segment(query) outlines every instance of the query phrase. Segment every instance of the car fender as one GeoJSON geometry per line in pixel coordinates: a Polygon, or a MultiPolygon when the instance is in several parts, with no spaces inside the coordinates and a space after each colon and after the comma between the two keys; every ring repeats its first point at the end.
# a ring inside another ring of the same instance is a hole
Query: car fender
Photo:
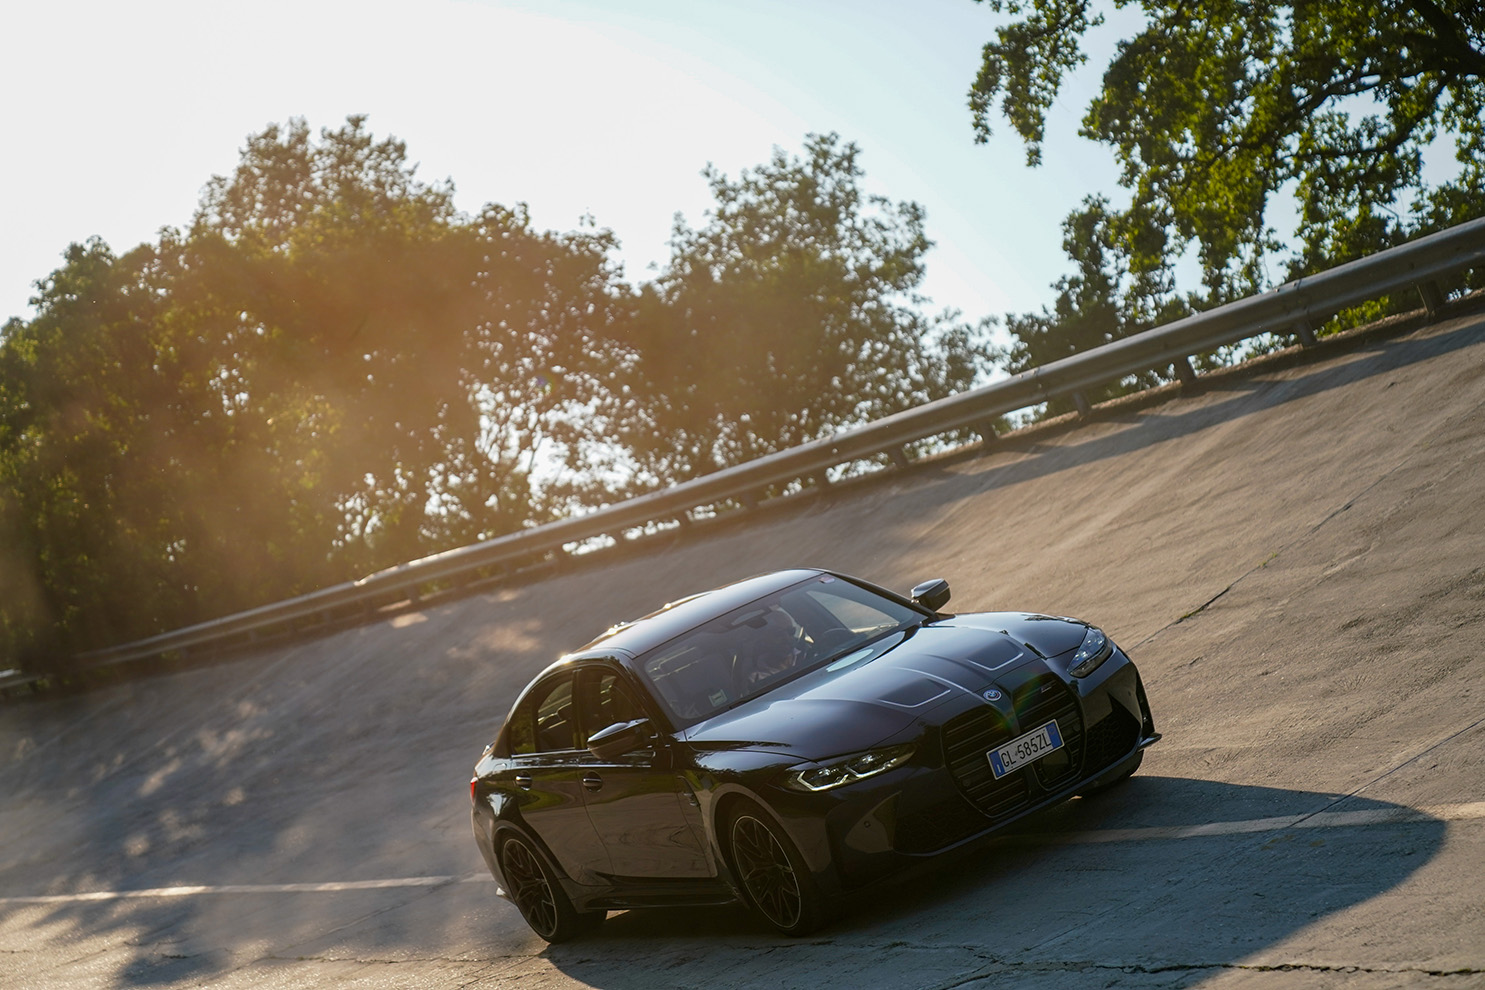
{"type": "MultiPolygon", "coordinates": [[[[779,795],[766,793],[737,781],[718,781],[708,795],[708,800],[702,809],[712,853],[719,867],[719,876],[741,895],[741,887],[733,873],[725,835],[725,823],[736,807],[743,804],[751,804],[762,810],[789,838],[804,859],[821,890],[831,895],[839,892],[841,885],[822,818],[804,811],[792,815],[787,803],[777,800],[779,795]]],[[[797,761],[782,762],[780,768],[794,765],[797,761]]]]}
{"type": "Polygon", "coordinates": [[[518,835],[530,843],[542,860],[545,867],[560,884],[569,898],[575,902],[591,889],[574,881],[564,870],[545,842],[532,830],[510,819],[503,819],[496,822],[492,833],[488,857],[492,875],[498,884],[500,896],[510,899],[506,880],[500,866],[497,850],[504,837],[511,834],[518,835]]]}
{"type": "Polygon", "coordinates": [[[483,807],[476,806],[472,814],[473,827],[480,851],[492,875],[499,885],[502,896],[506,896],[506,883],[497,852],[504,833],[516,833],[531,843],[554,876],[558,878],[571,896],[575,891],[585,889],[569,876],[542,838],[526,824],[520,812],[519,804],[512,795],[496,790],[485,794],[483,807]]]}

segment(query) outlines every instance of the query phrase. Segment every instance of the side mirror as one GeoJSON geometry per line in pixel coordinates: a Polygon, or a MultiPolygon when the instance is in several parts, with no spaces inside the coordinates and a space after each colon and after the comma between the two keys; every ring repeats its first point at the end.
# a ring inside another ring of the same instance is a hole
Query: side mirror
{"type": "Polygon", "coordinates": [[[645,746],[651,739],[649,719],[639,719],[628,722],[610,725],[593,734],[588,741],[588,749],[597,758],[607,760],[627,754],[645,746]]]}
{"type": "Polygon", "coordinates": [[[940,610],[949,600],[951,596],[950,586],[945,579],[934,579],[916,585],[911,592],[911,598],[914,602],[934,611],[940,610]]]}

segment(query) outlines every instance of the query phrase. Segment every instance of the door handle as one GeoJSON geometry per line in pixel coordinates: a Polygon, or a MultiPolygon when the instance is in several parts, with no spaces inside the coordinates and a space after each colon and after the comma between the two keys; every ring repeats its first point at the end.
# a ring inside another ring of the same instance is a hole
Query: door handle
{"type": "Polygon", "coordinates": [[[515,775],[514,780],[516,786],[524,790],[530,790],[532,786],[532,777],[528,774],[523,773],[515,775]]]}
{"type": "Polygon", "coordinates": [[[602,779],[597,773],[589,772],[582,779],[582,783],[585,788],[590,791],[597,791],[601,789],[603,785],[602,779]]]}

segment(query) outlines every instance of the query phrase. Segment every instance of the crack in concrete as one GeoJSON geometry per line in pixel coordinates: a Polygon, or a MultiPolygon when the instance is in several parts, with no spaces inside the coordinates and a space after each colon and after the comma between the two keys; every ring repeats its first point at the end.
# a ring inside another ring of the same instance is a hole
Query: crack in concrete
{"type": "MultiPolygon", "coordinates": [[[[1211,962],[1176,962],[1160,964],[1110,963],[1082,960],[1053,960],[1025,961],[986,956],[979,949],[968,946],[932,946],[928,951],[963,951],[982,960],[982,966],[974,972],[923,990],[956,990],[1002,973],[1076,973],[1103,972],[1142,975],[1228,971],[1275,973],[1352,974],[1443,978],[1485,975],[1485,968],[1470,966],[1448,969],[1419,966],[1388,967],[1297,962],[1273,963],[1211,962]]],[[[483,982],[492,971],[507,963],[541,962],[541,958],[523,954],[504,954],[491,957],[429,956],[390,958],[324,955],[292,956],[269,954],[254,961],[263,963],[290,962],[384,966],[436,963],[459,964],[480,964],[480,969],[456,985],[463,989],[483,982]]],[[[632,956],[606,956],[603,961],[609,965],[644,964],[653,967],[657,961],[651,952],[632,956]]],[[[769,951],[831,947],[836,943],[828,941],[802,945],[739,947],[739,951],[750,952],[762,949],[769,951]]],[[[879,952],[894,947],[909,947],[908,943],[896,942],[876,947],[879,952]]],[[[165,959],[186,959],[190,956],[164,955],[165,959]]],[[[704,960],[690,959],[685,963],[696,963],[704,960]]],[[[853,946],[858,952],[869,947],[853,946]]]]}
{"type": "Polygon", "coordinates": [[[1302,816],[1298,821],[1305,821],[1359,795],[1373,786],[1421,759],[1459,737],[1485,724],[1484,716],[1427,746],[1415,755],[1378,774],[1370,780],[1314,812],[1302,816]]]}
{"type": "Polygon", "coordinates": [[[1138,650],[1165,632],[1200,614],[1244,581],[1261,571],[1285,553],[1308,540],[1341,514],[1348,511],[1380,485],[1401,472],[1420,454],[1429,450],[1437,437],[1456,424],[1479,414],[1485,406],[1483,401],[1467,411],[1446,419],[1431,435],[1418,441],[1412,450],[1400,461],[1377,477],[1292,540],[1282,546],[1263,561],[1242,573],[1224,588],[1203,603],[1156,630],[1135,643],[1133,649],[1138,650]]]}
{"type": "Polygon", "coordinates": [[[1434,978],[1465,977],[1485,974],[1485,969],[1473,967],[1454,969],[1435,969],[1424,967],[1381,967],[1311,963],[1246,963],[1234,962],[1194,963],[1173,963],[1161,965],[1124,964],[1089,962],[1023,962],[996,959],[973,974],[931,987],[924,990],[958,990],[993,976],[1009,973],[1059,973],[1116,972],[1128,975],[1158,975],[1172,973],[1200,973],[1229,971],[1267,973],[1291,972],[1321,974],[1353,974],[1399,976],[1420,976],[1434,978]]]}
{"type": "MultiPolygon", "coordinates": [[[[496,967],[496,963],[490,963],[471,974],[468,979],[455,985],[455,990],[463,990],[485,983],[492,972],[496,967]]],[[[497,974],[492,978],[499,979],[504,979],[497,974]]],[[[517,979],[521,979],[524,974],[517,974],[517,979]]]]}
{"type": "Polygon", "coordinates": [[[531,961],[534,957],[528,954],[516,954],[488,957],[412,956],[392,958],[324,955],[282,955],[271,953],[256,958],[253,962],[302,962],[327,963],[349,963],[359,965],[394,965],[428,963],[448,963],[452,964],[479,963],[489,966],[504,961],[518,960],[531,961]]]}

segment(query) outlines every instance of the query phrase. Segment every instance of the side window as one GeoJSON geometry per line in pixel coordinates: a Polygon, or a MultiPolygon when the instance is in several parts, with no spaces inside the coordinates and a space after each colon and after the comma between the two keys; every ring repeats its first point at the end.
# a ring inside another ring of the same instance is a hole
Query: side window
{"type": "Polygon", "coordinates": [[[568,673],[538,687],[511,726],[511,749],[515,753],[550,752],[570,751],[576,749],[576,722],[573,704],[573,677],[568,673]],[[523,740],[523,731],[528,735],[523,740]]]}
{"type": "Polygon", "coordinates": [[[510,714],[506,729],[510,752],[514,755],[529,754],[536,752],[535,732],[531,706],[527,703],[521,705],[510,714]]]}
{"type": "Polygon", "coordinates": [[[579,683],[580,708],[583,714],[581,734],[583,745],[592,734],[611,725],[646,718],[645,713],[618,673],[610,670],[595,669],[584,672],[579,683]]]}

